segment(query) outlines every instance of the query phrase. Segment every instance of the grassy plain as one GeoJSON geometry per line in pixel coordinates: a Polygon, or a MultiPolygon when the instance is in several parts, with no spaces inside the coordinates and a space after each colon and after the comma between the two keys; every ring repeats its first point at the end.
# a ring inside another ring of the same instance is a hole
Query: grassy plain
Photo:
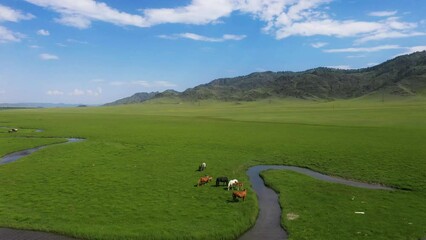
{"type": "MultiPolygon", "coordinates": [[[[283,215],[283,223],[295,239],[339,239],[350,238],[379,239],[394,235],[398,239],[418,239],[426,236],[425,208],[426,190],[426,101],[421,98],[379,101],[373,98],[320,103],[296,100],[272,100],[257,102],[178,102],[172,99],[155,101],[144,104],[114,107],[9,110],[0,112],[0,125],[31,129],[44,129],[43,132],[28,131],[20,134],[35,139],[74,137],[86,138],[84,142],[52,146],[16,162],[0,166],[0,226],[53,231],[88,239],[234,239],[254,224],[257,213],[256,198],[252,193],[245,203],[230,203],[231,194],[222,188],[208,186],[194,187],[199,177],[205,174],[235,178],[248,182],[245,171],[249,165],[264,164],[284,164],[302,166],[333,175],[369,182],[377,182],[407,190],[373,192],[319,182],[297,174],[268,172],[264,174],[266,181],[282,193],[281,199],[285,212],[296,211],[301,217],[290,222],[283,215]],[[354,216],[351,203],[341,202],[355,196],[357,200],[369,202],[365,216],[354,216]],[[202,173],[195,171],[200,162],[207,162],[207,170],[202,173]]],[[[0,134],[1,154],[17,150],[12,144],[2,144],[10,140],[10,135],[0,134]]],[[[19,145],[32,147],[33,143],[28,142],[19,145]]]]}

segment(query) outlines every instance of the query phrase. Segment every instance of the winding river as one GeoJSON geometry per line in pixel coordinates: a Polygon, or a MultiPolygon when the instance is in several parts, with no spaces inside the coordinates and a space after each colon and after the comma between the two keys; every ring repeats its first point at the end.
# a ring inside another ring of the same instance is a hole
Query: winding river
{"type": "Polygon", "coordinates": [[[337,183],[360,188],[372,189],[393,190],[392,188],[376,184],[371,184],[353,181],[331,176],[325,175],[306,168],[282,165],[258,165],[249,168],[247,172],[253,189],[257,194],[259,206],[259,214],[255,225],[238,239],[241,240],[255,240],[259,239],[278,240],[287,239],[288,234],[281,225],[281,210],[278,199],[278,194],[270,188],[265,186],[264,182],[260,175],[262,171],[274,169],[283,170],[289,170],[304,174],[319,180],[330,182],[337,183]]]}
{"type": "MultiPolygon", "coordinates": [[[[319,180],[347,185],[350,186],[369,189],[393,190],[392,188],[376,184],[363,183],[330,176],[305,168],[281,165],[258,165],[249,168],[247,172],[253,189],[257,194],[259,206],[259,214],[256,222],[254,226],[240,237],[237,240],[259,240],[257,239],[280,240],[287,239],[288,235],[281,225],[281,210],[278,199],[278,195],[270,188],[266,187],[263,180],[259,174],[263,171],[272,169],[289,170],[304,174],[319,180]]],[[[66,237],[50,233],[38,232],[34,231],[18,230],[7,228],[0,228],[0,239],[17,240],[35,240],[39,239],[54,240],[72,240],[73,238],[66,237]]],[[[68,138],[68,142],[52,144],[29,149],[9,154],[0,159],[0,165],[12,162],[48,146],[82,141],[85,139],[72,138],[68,138]]]]}

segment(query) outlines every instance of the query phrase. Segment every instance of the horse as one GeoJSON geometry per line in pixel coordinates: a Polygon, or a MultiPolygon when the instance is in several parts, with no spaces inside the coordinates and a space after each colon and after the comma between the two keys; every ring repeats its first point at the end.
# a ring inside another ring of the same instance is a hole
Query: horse
{"type": "Polygon", "coordinates": [[[230,180],[228,183],[228,192],[229,190],[229,189],[235,185],[235,183],[238,183],[238,180],[236,179],[232,179],[234,180],[230,180]]]}
{"type": "Polygon", "coordinates": [[[199,186],[207,183],[211,181],[212,179],[212,177],[208,176],[204,176],[206,177],[201,177],[198,182],[197,186],[199,186]]]}
{"type": "Polygon", "coordinates": [[[7,131],[10,133],[16,132],[19,130],[17,128],[13,128],[7,131]]]}
{"type": "Polygon", "coordinates": [[[203,163],[199,165],[199,167],[198,171],[203,171],[206,167],[206,163],[203,162],[203,163]]]}
{"type": "Polygon", "coordinates": [[[243,182],[238,182],[233,185],[233,186],[237,188],[239,190],[241,190],[243,187],[243,182]]]}
{"type": "Polygon", "coordinates": [[[218,177],[216,180],[216,186],[220,186],[218,185],[222,182],[226,184],[227,185],[229,181],[227,177],[218,177]]]}
{"type": "Polygon", "coordinates": [[[242,198],[244,202],[247,194],[247,190],[245,189],[242,191],[234,191],[232,195],[233,196],[233,200],[236,201],[238,197],[239,198],[242,198]]]}

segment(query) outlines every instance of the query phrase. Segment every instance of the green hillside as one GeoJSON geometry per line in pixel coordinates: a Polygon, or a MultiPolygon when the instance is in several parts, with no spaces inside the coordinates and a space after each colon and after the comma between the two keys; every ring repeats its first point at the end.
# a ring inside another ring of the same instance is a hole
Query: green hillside
{"type": "Polygon", "coordinates": [[[143,102],[152,98],[159,93],[157,92],[152,92],[148,93],[142,92],[141,93],[137,93],[129,97],[123,98],[110,103],[105,104],[105,106],[109,106],[127,104],[138,103],[143,102]]]}
{"type": "Polygon", "coordinates": [[[206,84],[195,87],[187,90],[182,93],[183,99],[204,99],[233,100],[243,100],[248,101],[273,97],[294,97],[304,99],[345,99],[354,98],[380,91],[393,95],[408,96],[412,96],[418,94],[423,94],[426,87],[426,52],[424,51],[398,57],[373,67],[354,70],[343,70],[327,68],[318,68],[309,70],[302,72],[271,72],[253,73],[249,75],[240,77],[218,79],[206,84]]]}
{"type": "Polygon", "coordinates": [[[173,98],[182,101],[216,100],[225,101],[251,101],[270,98],[294,98],[320,100],[351,99],[378,93],[382,95],[399,96],[407,96],[426,95],[426,50],[408,55],[400,56],[373,67],[354,70],[342,70],[322,67],[301,72],[258,72],[243,76],[232,78],[223,78],[214,80],[209,83],[190,88],[181,93],[172,90],[168,90],[161,93],[138,93],[130,97],[115,101],[106,105],[113,105],[138,103],[153,99],[164,98],[173,98]]]}

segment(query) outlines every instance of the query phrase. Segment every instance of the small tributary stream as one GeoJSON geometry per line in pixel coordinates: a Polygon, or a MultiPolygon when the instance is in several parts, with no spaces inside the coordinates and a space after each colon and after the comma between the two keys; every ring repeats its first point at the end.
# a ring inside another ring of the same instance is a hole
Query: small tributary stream
{"type": "MultiPolygon", "coordinates": [[[[3,164],[5,164],[16,161],[23,157],[27,156],[41,149],[54,145],[61,144],[65,144],[63,143],[53,143],[55,144],[51,144],[37,147],[20,151],[15,152],[4,156],[1,158],[0,159],[0,165],[3,164]]],[[[82,141],[85,139],[75,138],[68,138],[66,143],[77,142],[82,141]]]]}
{"type": "Polygon", "coordinates": [[[394,190],[391,188],[376,184],[363,183],[325,175],[306,168],[292,166],[278,165],[258,165],[249,168],[247,172],[253,189],[257,194],[259,206],[259,214],[255,225],[238,239],[241,240],[255,240],[259,239],[278,240],[287,239],[288,235],[281,225],[281,210],[278,199],[278,194],[270,188],[265,186],[264,182],[260,175],[262,171],[274,169],[283,170],[289,170],[304,174],[313,177],[313,178],[329,182],[338,183],[350,186],[362,188],[373,189],[394,190]]]}
{"type": "MultiPolygon", "coordinates": [[[[52,233],[16,229],[6,228],[0,228],[0,239],[15,240],[73,240],[77,240],[72,238],[52,233]]],[[[37,147],[20,151],[15,152],[4,156],[0,158],[0,165],[10,163],[18,160],[35,152],[39,150],[53,145],[64,144],[83,141],[85,139],[75,138],[68,138],[66,143],[56,143],[37,147]]],[[[36,131],[42,131],[41,129],[36,131]]]]}

